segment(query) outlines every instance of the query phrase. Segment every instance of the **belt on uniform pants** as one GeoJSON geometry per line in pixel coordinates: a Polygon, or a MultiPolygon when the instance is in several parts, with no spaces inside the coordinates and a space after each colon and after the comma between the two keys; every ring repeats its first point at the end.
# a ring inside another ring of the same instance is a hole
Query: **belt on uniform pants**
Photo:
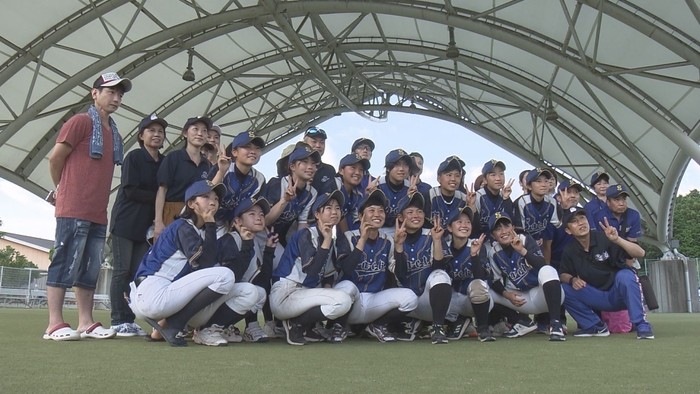
{"type": "Polygon", "coordinates": [[[138,277],[134,280],[135,286],[139,287],[138,286],[148,277],[146,276],[142,276],[138,277]]]}

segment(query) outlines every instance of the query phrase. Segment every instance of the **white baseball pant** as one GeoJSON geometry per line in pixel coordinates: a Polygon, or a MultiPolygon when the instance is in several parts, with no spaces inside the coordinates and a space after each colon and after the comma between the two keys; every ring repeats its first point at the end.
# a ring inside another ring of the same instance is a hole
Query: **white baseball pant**
{"type": "Polygon", "coordinates": [[[479,304],[489,302],[489,311],[493,310],[494,302],[490,295],[489,288],[487,284],[484,280],[474,279],[467,288],[467,295],[454,291],[453,291],[449,309],[446,318],[446,320],[453,322],[457,320],[458,316],[464,316],[475,317],[475,315],[472,304],[479,304]]]}
{"type": "Polygon", "coordinates": [[[433,319],[429,293],[431,288],[439,284],[446,284],[451,286],[451,279],[447,273],[443,270],[434,270],[428,277],[422,294],[418,298],[417,307],[407,316],[426,321],[431,321],[433,319]]]}
{"type": "MultiPolygon", "coordinates": [[[[550,281],[559,280],[559,275],[554,267],[547,265],[541,268],[538,273],[538,280],[539,286],[526,291],[516,291],[519,295],[519,297],[525,299],[525,304],[519,307],[515,306],[506,298],[498,294],[494,291],[490,290],[491,299],[496,303],[525,314],[549,313],[542,285],[550,281]]],[[[561,300],[563,304],[565,296],[563,288],[561,291],[561,300]]]]}
{"type": "MultiPolygon", "coordinates": [[[[401,312],[412,312],[417,306],[418,302],[418,298],[412,290],[404,288],[393,288],[374,293],[360,292],[351,309],[348,319],[348,324],[366,324],[371,323],[391,310],[398,308],[401,312]]],[[[343,281],[334,287],[345,292],[357,291],[357,287],[352,283],[348,281],[343,281]]]]}
{"type": "Polygon", "coordinates": [[[272,286],[270,293],[270,304],[271,310],[275,317],[282,320],[291,319],[300,315],[314,307],[320,306],[322,313],[330,320],[336,319],[348,313],[354,301],[358,294],[357,288],[352,291],[353,283],[345,281],[341,282],[333,288],[307,288],[296,282],[282,278],[272,286]],[[342,285],[346,282],[352,286],[342,285]]]}

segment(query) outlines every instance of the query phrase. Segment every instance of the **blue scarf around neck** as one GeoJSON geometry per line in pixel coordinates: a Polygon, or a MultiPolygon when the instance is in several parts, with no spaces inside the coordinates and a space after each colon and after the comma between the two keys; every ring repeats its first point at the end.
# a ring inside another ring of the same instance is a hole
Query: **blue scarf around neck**
{"type": "MultiPolygon", "coordinates": [[[[103,156],[102,122],[98,111],[94,105],[91,105],[88,112],[92,120],[92,132],[90,144],[90,157],[98,159],[103,156]]],[[[123,144],[114,120],[110,117],[109,119],[110,126],[112,130],[114,154],[113,158],[115,165],[121,165],[123,161],[123,144]]]]}

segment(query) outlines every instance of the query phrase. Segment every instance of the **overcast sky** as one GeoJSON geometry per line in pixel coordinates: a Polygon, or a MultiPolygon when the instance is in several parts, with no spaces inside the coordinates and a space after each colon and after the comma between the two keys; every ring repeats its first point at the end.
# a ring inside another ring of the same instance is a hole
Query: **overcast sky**
{"type": "MultiPolygon", "coordinates": [[[[384,159],[387,152],[400,147],[408,152],[419,151],[425,157],[425,166],[422,180],[436,186],[436,171],[438,164],[448,156],[456,154],[466,162],[467,179],[469,183],[478,176],[483,165],[487,160],[494,158],[504,161],[507,167],[506,178],[516,178],[521,171],[532,166],[490,142],[462,127],[451,123],[422,116],[399,113],[390,113],[387,122],[373,122],[352,114],[345,114],[335,117],[320,125],[329,135],[323,161],[337,167],[339,160],[348,153],[353,141],[360,137],[367,137],[373,140],[376,144],[370,172],[375,175],[383,173],[384,159]]],[[[53,207],[37,196],[3,179],[0,179],[0,218],[4,222],[1,231],[15,233],[49,239],[54,239],[55,223],[53,207]]],[[[684,176],[679,190],[679,194],[685,194],[694,189],[700,189],[700,167],[695,162],[691,162],[684,176]]],[[[264,155],[256,168],[264,173],[268,179],[276,174],[274,166],[284,146],[280,146],[264,155]]],[[[521,195],[521,190],[515,181],[514,188],[514,195],[521,195]]],[[[229,134],[236,134],[238,130],[224,130],[229,134]]],[[[230,140],[221,142],[229,144],[230,140]]]]}

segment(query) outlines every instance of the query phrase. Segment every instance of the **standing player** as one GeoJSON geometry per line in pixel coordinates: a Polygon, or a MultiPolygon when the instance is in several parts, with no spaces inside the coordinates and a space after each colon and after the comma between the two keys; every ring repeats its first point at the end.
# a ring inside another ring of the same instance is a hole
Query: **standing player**
{"type": "Polygon", "coordinates": [[[234,211],[233,227],[236,231],[232,231],[219,238],[218,243],[217,261],[223,266],[227,266],[234,272],[237,282],[245,282],[254,284],[258,295],[257,302],[251,310],[245,315],[246,327],[242,338],[234,334],[235,328],[230,326],[225,329],[229,331],[228,338],[244,339],[248,342],[267,342],[269,338],[259,325],[257,315],[262,308],[266,300],[266,289],[270,287],[274,254],[278,238],[273,229],[269,232],[265,230],[265,216],[270,210],[269,202],[261,197],[251,197],[240,202],[234,211]],[[266,243],[263,253],[255,244],[254,239],[256,234],[263,232],[266,236],[266,243]]]}
{"type": "Polygon", "coordinates": [[[450,156],[439,165],[437,178],[439,186],[432,188],[426,193],[423,194],[426,202],[425,211],[432,217],[441,217],[440,225],[444,230],[448,224],[446,223],[452,212],[456,212],[469,205],[474,211],[475,207],[476,194],[472,192],[464,193],[458,190],[459,183],[463,173],[464,162],[456,156],[450,156]]]}
{"type": "Polygon", "coordinates": [[[327,191],[340,190],[343,194],[345,203],[341,208],[341,219],[338,225],[338,229],[341,233],[359,228],[358,217],[358,207],[363,195],[361,188],[361,182],[370,167],[370,162],[366,159],[362,158],[359,154],[351,153],[341,159],[339,166],[338,176],[334,178],[335,182],[330,182],[326,183],[327,191]]]}
{"type": "MultiPolygon", "coordinates": [[[[560,308],[562,303],[563,293],[557,272],[553,267],[546,265],[540,249],[535,240],[530,235],[517,235],[510,218],[505,213],[495,212],[489,220],[489,227],[494,241],[493,245],[488,251],[489,262],[493,271],[492,291],[491,295],[495,303],[502,305],[514,311],[527,314],[549,313],[551,318],[550,323],[550,341],[562,341],[566,340],[560,320],[560,308]]],[[[507,338],[515,338],[525,335],[537,329],[537,325],[531,321],[517,321],[510,330],[502,335],[507,338]]]]}
{"type": "Polygon", "coordinates": [[[484,187],[476,191],[476,210],[474,211],[475,219],[478,218],[482,234],[486,234],[488,239],[491,229],[488,227],[489,219],[495,212],[504,212],[510,216],[513,211],[513,203],[510,198],[513,182],[512,178],[506,185],[504,172],[506,168],[505,164],[501,161],[492,159],[486,162],[482,168],[482,175],[486,184],[484,187]]]}
{"type": "Polygon", "coordinates": [[[398,213],[398,206],[404,200],[408,200],[410,194],[417,191],[416,185],[417,177],[412,175],[409,183],[408,178],[414,170],[415,165],[412,158],[402,149],[396,149],[389,152],[385,159],[386,175],[377,179],[370,187],[371,188],[376,184],[386,197],[385,215],[386,219],[382,231],[388,233],[390,237],[393,237],[394,226],[398,213]]]}
{"type": "Polygon", "coordinates": [[[208,131],[212,125],[211,118],[198,116],[188,119],[183,128],[182,135],[185,140],[185,146],[181,149],[169,153],[162,162],[157,175],[159,187],[156,197],[155,208],[154,233],[155,240],[168,224],[172,222],[181,211],[184,206],[184,197],[186,189],[193,183],[199,180],[206,179],[211,165],[199,151],[206,141],[208,131]]]}
{"type": "MultiPolygon", "coordinates": [[[[303,142],[309,145],[314,151],[318,152],[320,157],[324,156],[325,151],[327,136],[326,132],[322,129],[318,127],[309,127],[304,134],[303,142]]],[[[335,169],[332,165],[323,163],[320,158],[316,164],[317,168],[311,185],[318,191],[323,190],[326,183],[332,180],[336,173],[335,169]]]]}
{"type": "Polygon", "coordinates": [[[396,222],[396,231],[394,235],[394,251],[395,267],[393,271],[401,287],[412,290],[418,298],[418,307],[407,316],[414,318],[411,323],[407,324],[405,332],[399,334],[396,339],[409,341],[413,340],[421,320],[432,321],[430,330],[432,344],[439,344],[448,343],[444,330],[445,317],[450,304],[451,292],[451,281],[449,276],[445,271],[450,258],[443,249],[442,239],[444,231],[439,224],[441,218],[435,217],[433,229],[422,229],[425,222],[424,203],[423,196],[417,192],[399,206],[400,213],[396,222]]]}
{"type": "MultiPolygon", "coordinates": [[[[374,142],[370,139],[363,137],[354,141],[351,148],[351,152],[359,155],[360,157],[369,161],[371,160],[372,156],[375,146],[374,142]]],[[[364,195],[365,191],[374,179],[367,171],[363,177],[361,183],[360,192],[364,195]]]]}
{"type": "Polygon", "coordinates": [[[342,289],[349,294],[353,294],[353,289],[360,291],[348,317],[348,324],[368,324],[366,331],[381,342],[393,342],[397,340],[387,331],[387,324],[391,321],[403,318],[417,307],[418,300],[413,291],[403,288],[384,289],[387,277],[394,265],[394,246],[391,238],[380,232],[386,218],[384,210],[387,198],[381,190],[374,190],[365,197],[359,208],[360,229],[347,232],[338,238],[338,265],[341,269],[343,282],[339,283],[335,288],[342,289]]]}
{"type": "Polygon", "coordinates": [[[590,226],[594,228],[597,223],[594,221],[594,217],[598,212],[606,207],[606,192],[608,188],[610,179],[609,175],[604,172],[600,171],[593,174],[591,178],[590,186],[595,191],[595,195],[584,207],[588,214],[589,222],[590,226]]]}
{"type": "Polygon", "coordinates": [[[350,282],[348,286],[341,282],[334,289],[324,287],[323,283],[330,284],[334,273],[333,254],[334,250],[332,229],[339,221],[343,197],[340,191],[321,194],[316,200],[313,207],[316,225],[300,230],[292,236],[278,267],[274,270],[273,275],[276,281],[270,293],[270,305],[275,316],[283,320],[287,341],[290,345],[303,345],[307,343],[304,337],[304,332],[315,324],[324,320],[333,321],[332,333],[329,342],[340,343],[346,338],[345,324],[353,302],[357,295],[357,290],[350,282]]]}
{"type": "Polygon", "coordinates": [[[567,232],[576,239],[563,252],[560,272],[560,276],[566,296],[564,305],[579,326],[579,330],[574,333],[575,337],[609,336],[607,324],[602,322],[593,310],[604,311],[616,311],[628,309],[631,323],[637,325],[637,339],[654,339],[653,329],[646,319],[640,282],[629,264],[630,258],[642,258],[645,254],[644,250],[638,245],[619,236],[616,228],[607,224],[607,219],[599,225],[603,232],[591,231],[588,222],[585,209],[573,207],[567,212],[564,220],[567,232]]]}
{"type": "Polygon", "coordinates": [[[410,175],[416,175],[417,177],[416,185],[418,193],[424,194],[429,191],[433,187],[429,184],[424,182],[421,178],[423,171],[423,166],[424,160],[422,155],[418,152],[411,152],[410,155],[414,162],[415,167],[415,171],[410,175]]]}
{"type": "Polygon", "coordinates": [[[448,252],[452,257],[447,271],[452,279],[453,290],[447,319],[452,322],[447,335],[448,339],[457,340],[463,337],[468,326],[467,316],[476,317],[478,338],[483,342],[493,341],[496,339],[490,334],[488,320],[489,312],[493,307],[493,302],[490,297],[488,284],[489,266],[486,250],[482,245],[486,237],[483,233],[478,239],[469,239],[472,232],[473,214],[471,208],[465,207],[457,211],[452,212],[447,222],[447,230],[451,235],[448,252]]]}
{"type": "Polygon", "coordinates": [[[265,144],[263,139],[259,137],[252,131],[245,131],[238,134],[226,150],[225,154],[221,154],[218,161],[218,166],[212,167],[209,173],[209,178],[214,183],[223,183],[226,188],[226,194],[221,202],[219,211],[216,216],[218,222],[227,229],[235,216],[234,211],[237,205],[242,201],[258,195],[265,184],[265,176],[253,167],[259,162],[265,144]]]}
{"type": "Polygon", "coordinates": [[[536,168],[529,172],[526,179],[526,184],[531,192],[520,197],[515,201],[514,216],[514,225],[522,229],[540,244],[545,260],[549,261],[551,254],[551,240],[543,240],[542,235],[549,224],[559,228],[560,224],[560,214],[555,199],[550,195],[549,190],[551,184],[552,172],[546,169],[536,168]]]}

